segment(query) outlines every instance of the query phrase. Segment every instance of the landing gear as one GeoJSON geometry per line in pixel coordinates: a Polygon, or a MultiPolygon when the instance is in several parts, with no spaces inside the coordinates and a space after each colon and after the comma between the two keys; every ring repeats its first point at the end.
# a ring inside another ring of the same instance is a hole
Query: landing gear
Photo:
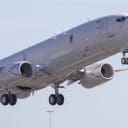
{"type": "Polygon", "coordinates": [[[61,94],[59,94],[57,98],[57,104],[61,106],[62,105],[64,104],[64,96],[61,94]]]}
{"type": "Polygon", "coordinates": [[[56,105],[57,101],[57,96],[55,94],[51,94],[49,97],[49,103],[52,105],[56,105]]]}
{"type": "Polygon", "coordinates": [[[4,105],[8,105],[9,101],[9,95],[7,94],[3,94],[1,97],[1,103],[4,105]]]}
{"type": "Polygon", "coordinates": [[[123,57],[122,59],[121,57],[121,64],[126,65],[128,65],[128,58],[123,57]]]}
{"type": "Polygon", "coordinates": [[[121,64],[126,65],[128,65],[128,57],[125,55],[128,53],[128,49],[125,49],[123,52],[123,57],[121,59],[121,64]]]}
{"type": "Polygon", "coordinates": [[[63,87],[62,87],[57,84],[55,86],[55,94],[51,94],[49,97],[49,101],[50,105],[52,105],[53,106],[57,104],[60,105],[60,106],[64,104],[64,96],[61,94],[59,94],[59,88],[65,88],[63,87]]]}
{"type": "Polygon", "coordinates": [[[6,106],[6,105],[11,104],[9,105],[14,106],[17,102],[17,98],[15,94],[3,94],[1,97],[1,103],[6,106]]]}
{"type": "Polygon", "coordinates": [[[12,106],[16,105],[17,101],[17,98],[15,94],[10,94],[9,98],[10,96],[9,104],[12,106]]]}

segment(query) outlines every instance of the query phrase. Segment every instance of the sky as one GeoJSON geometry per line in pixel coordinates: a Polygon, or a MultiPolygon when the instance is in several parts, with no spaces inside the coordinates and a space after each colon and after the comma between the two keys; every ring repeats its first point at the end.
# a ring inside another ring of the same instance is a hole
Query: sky
{"type": "MultiPolygon", "coordinates": [[[[49,105],[48,100],[49,95],[55,91],[50,87],[48,87],[35,93],[35,95],[23,100],[19,100],[16,106],[12,107],[8,106],[7,107],[0,105],[0,127],[3,128],[49,128],[49,115],[46,111],[51,110],[55,112],[52,115],[52,128],[109,128],[107,127],[114,128],[128,128],[128,90],[127,77],[128,72],[122,72],[116,74],[113,80],[101,86],[88,90],[77,84],[73,84],[72,86],[69,86],[64,89],[60,90],[65,96],[65,103],[62,107],[58,106],[53,107],[49,105]]],[[[107,15],[112,14],[124,12],[128,12],[128,1],[126,0],[87,0],[24,0],[20,1],[16,0],[0,0],[0,59],[5,57],[18,51],[31,46],[37,43],[71,28],[93,19],[107,15]]],[[[122,67],[120,60],[122,56],[121,53],[102,61],[111,63],[115,67],[122,67]]]]}

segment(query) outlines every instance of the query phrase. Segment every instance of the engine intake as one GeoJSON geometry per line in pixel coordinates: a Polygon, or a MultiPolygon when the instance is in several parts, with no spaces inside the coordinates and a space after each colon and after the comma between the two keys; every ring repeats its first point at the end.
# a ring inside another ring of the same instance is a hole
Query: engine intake
{"type": "Polygon", "coordinates": [[[112,66],[109,64],[105,64],[101,66],[101,74],[103,78],[104,76],[104,79],[112,79],[113,75],[114,75],[114,71],[112,66]]]}
{"type": "Polygon", "coordinates": [[[20,72],[23,77],[32,77],[33,73],[33,70],[31,64],[27,62],[25,62],[21,64],[20,67],[20,72]]]}
{"type": "Polygon", "coordinates": [[[100,85],[106,82],[107,82],[112,79],[114,75],[114,71],[112,66],[109,64],[97,64],[92,66],[91,66],[85,69],[85,71],[84,76],[80,79],[80,83],[81,83],[83,87],[88,88],[92,88],[100,85]]]}
{"type": "Polygon", "coordinates": [[[23,77],[24,78],[29,78],[33,76],[33,69],[31,64],[29,63],[31,62],[23,61],[19,61],[21,62],[17,62],[13,65],[11,67],[10,73],[17,75],[19,75],[23,77]]]}

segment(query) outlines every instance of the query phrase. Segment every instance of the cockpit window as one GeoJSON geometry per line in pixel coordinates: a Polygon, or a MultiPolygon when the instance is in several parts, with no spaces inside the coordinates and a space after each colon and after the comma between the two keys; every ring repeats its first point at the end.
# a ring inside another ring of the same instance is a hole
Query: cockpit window
{"type": "Polygon", "coordinates": [[[121,18],[117,18],[116,20],[117,22],[121,22],[121,18]]]}
{"type": "Polygon", "coordinates": [[[124,21],[126,20],[126,17],[123,17],[121,18],[123,22],[124,21]]]}
{"type": "Polygon", "coordinates": [[[121,18],[117,18],[116,21],[118,22],[122,22],[126,20],[126,17],[119,17],[121,18]]]}

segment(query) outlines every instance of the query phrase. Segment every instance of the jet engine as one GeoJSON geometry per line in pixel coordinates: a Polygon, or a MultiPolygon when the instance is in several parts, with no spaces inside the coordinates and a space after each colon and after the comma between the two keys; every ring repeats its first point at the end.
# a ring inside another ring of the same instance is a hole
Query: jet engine
{"type": "Polygon", "coordinates": [[[33,76],[33,69],[31,63],[26,61],[19,61],[21,62],[17,62],[13,65],[11,67],[9,71],[11,73],[15,75],[19,75],[24,78],[29,78],[33,76]]]}
{"type": "Polygon", "coordinates": [[[88,88],[92,88],[100,85],[111,80],[112,79],[114,75],[114,71],[112,66],[109,64],[97,64],[92,66],[91,66],[85,69],[84,75],[83,76],[80,80],[80,83],[83,87],[88,88]]]}

